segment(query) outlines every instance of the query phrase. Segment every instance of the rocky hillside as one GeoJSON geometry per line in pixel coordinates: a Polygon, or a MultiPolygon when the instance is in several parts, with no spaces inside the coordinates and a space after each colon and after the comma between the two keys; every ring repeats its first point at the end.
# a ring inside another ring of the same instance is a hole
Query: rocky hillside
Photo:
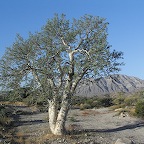
{"type": "Polygon", "coordinates": [[[115,93],[119,92],[130,93],[137,91],[141,89],[144,89],[144,80],[142,80],[138,78],[130,76],[116,74],[107,77],[103,77],[98,79],[94,79],[86,80],[81,81],[77,89],[76,90],[76,95],[79,96],[89,97],[93,96],[97,96],[109,94],[115,93]]]}

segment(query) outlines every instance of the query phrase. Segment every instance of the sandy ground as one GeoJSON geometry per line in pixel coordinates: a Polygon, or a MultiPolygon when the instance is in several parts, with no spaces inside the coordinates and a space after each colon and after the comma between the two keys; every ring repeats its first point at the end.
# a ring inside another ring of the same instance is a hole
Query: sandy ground
{"type": "Polygon", "coordinates": [[[43,144],[46,140],[45,144],[60,144],[58,143],[65,144],[114,144],[118,138],[124,140],[127,144],[129,143],[140,144],[144,144],[144,121],[139,119],[128,116],[124,117],[122,117],[116,114],[118,113],[113,111],[108,108],[95,109],[87,110],[83,110],[83,111],[76,109],[69,112],[66,124],[66,128],[70,131],[72,131],[69,136],[60,137],[56,137],[51,135],[50,133],[48,124],[47,119],[47,113],[41,113],[37,111],[37,109],[30,108],[26,106],[18,106],[17,108],[16,106],[17,114],[19,115],[16,115],[14,124],[15,132],[15,136],[21,138],[21,142],[19,139],[19,143],[43,144]]]}
{"type": "MultiPolygon", "coordinates": [[[[103,139],[102,143],[104,142],[108,143],[112,143],[116,141],[118,138],[126,140],[131,140],[131,142],[138,144],[144,144],[144,121],[143,121],[139,119],[130,117],[131,116],[122,117],[118,115],[117,116],[117,112],[112,111],[107,108],[100,108],[102,109],[88,110],[83,111],[77,110],[73,110],[69,113],[71,113],[71,115],[75,116],[77,122],[75,123],[78,125],[87,132],[93,133],[93,135],[98,133],[101,134],[101,140],[103,139]]],[[[100,140],[97,141],[100,142],[100,140]]]]}

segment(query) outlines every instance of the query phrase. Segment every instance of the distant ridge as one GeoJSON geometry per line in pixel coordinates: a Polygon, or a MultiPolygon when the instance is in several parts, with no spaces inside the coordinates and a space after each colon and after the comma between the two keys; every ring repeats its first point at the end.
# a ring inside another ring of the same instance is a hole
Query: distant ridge
{"type": "Polygon", "coordinates": [[[109,94],[120,92],[129,93],[135,92],[139,90],[144,89],[144,80],[138,79],[140,78],[125,75],[115,74],[116,75],[111,75],[107,77],[103,77],[98,79],[82,80],[76,90],[76,94],[74,95],[79,96],[88,97],[104,95],[109,94]]]}

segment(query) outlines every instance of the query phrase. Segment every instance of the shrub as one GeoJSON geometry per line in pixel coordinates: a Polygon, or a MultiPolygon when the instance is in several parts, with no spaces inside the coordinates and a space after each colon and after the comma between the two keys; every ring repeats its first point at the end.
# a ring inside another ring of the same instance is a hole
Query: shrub
{"type": "Polygon", "coordinates": [[[113,100],[113,102],[114,104],[119,105],[124,103],[125,97],[121,96],[118,97],[113,100]]]}
{"type": "Polygon", "coordinates": [[[104,107],[108,107],[113,105],[113,99],[111,98],[104,98],[100,99],[101,106],[104,107]]]}
{"type": "Polygon", "coordinates": [[[135,106],[138,100],[138,97],[126,97],[124,101],[125,105],[128,106],[135,106]]]}
{"type": "Polygon", "coordinates": [[[84,104],[80,104],[80,110],[89,109],[93,107],[89,104],[85,103],[84,104]]]}
{"type": "Polygon", "coordinates": [[[144,101],[140,101],[136,104],[135,111],[137,116],[140,117],[144,118],[144,101]]]}
{"type": "Polygon", "coordinates": [[[0,127],[3,127],[11,125],[12,120],[11,116],[12,114],[12,109],[2,105],[0,105],[0,127]]]}
{"type": "Polygon", "coordinates": [[[27,104],[28,105],[34,105],[35,103],[35,97],[33,95],[29,95],[29,96],[23,99],[23,102],[27,104]]]}

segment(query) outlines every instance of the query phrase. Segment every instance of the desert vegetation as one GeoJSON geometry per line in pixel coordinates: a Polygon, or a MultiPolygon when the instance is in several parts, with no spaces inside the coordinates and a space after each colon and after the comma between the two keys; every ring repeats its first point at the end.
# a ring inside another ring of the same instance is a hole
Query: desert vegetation
{"type": "MultiPolygon", "coordinates": [[[[132,94],[118,93],[113,97],[111,96],[113,95],[98,96],[100,97],[94,96],[96,97],[87,97],[73,96],[71,100],[71,109],[81,109],[79,110],[91,109],[95,108],[95,109],[103,107],[109,107],[114,110],[117,109],[121,108],[121,111],[127,111],[131,116],[135,116],[143,118],[144,116],[144,109],[143,105],[144,101],[144,91],[139,91],[132,94]]],[[[47,112],[48,110],[48,102],[46,98],[40,95],[42,94],[38,93],[37,94],[36,96],[35,93],[32,93],[27,96],[28,97],[22,98],[21,95],[22,91],[18,92],[8,92],[7,95],[3,96],[3,99],[1,96],[1,101],[7,101],[12,103],[19,102],[17,101],[22,102],[29,106],[35,106],[42,112],[47,112]]],[[[1,113],[3,113],[4,107],[5,106],[1,106],[1,113]]],[[[58,99],[59,107],[60,108],[61,99],[58,99]]]]}
{"type": "MultiPolygon", "coordinates": [[[[95,111],[96,110],[100,108],[107,107],[111,110],[116,111],[114,110],[119,110],[115,112],[117,112],[117,116],[121,114],[122,113],[128,113],[130,117],[133,117],[144,118],[144,102],[144,93],[143,91],[139,91],[130,95],[119,93],[113,97],[109,95],[108,95],[101,97],[82,97],[74,96],[72,100],[71,108],[74,112],[80,110],[79,114],[77,113],[71,114],[67,119],[69,123],[72,123],[67,128],[69,134],[68,135],[72,133],[73,130],[75,131],[75,130],[79,131],[79,125],[76,124],[80,122],[80,113],[82,118],[84,119],[92,116],[96,116],[100,113],[95,111]]],[[[37,139],[33,140],[34,139],[29,138],[29,140],[24,138],[25,134],[25,133],[21,131],[15,132],[17,133],[12,134],[13,123],[14,119],[13,120],[12,114],[19,115],[27,115],[29,112],[19,110],[15,109],[12,108],[12,105],[20,105],[27,106],[32,109],[33,107],[37,107],[38,108],[40,113],[45,112],[47,112],[48,108],[48,102],[37,94],[37,98],[33,98],[35,97],[34,93],[32,93],[26,97],[24,98],[21,97],[20,92],[15,92],[20,94],[19,95],[15,95],[15,93],[11,91],[11,97],[12,95],[13,99],[7,95],[5,94],[1,99],[0,115],[1,115],[0,123],[1,133],[1,138],[5,138],[9,139],[6,141],[11,141],[19,143],[30,142],[34,142],[41,140],[42,142],[42,137],[45,137],[45,142],[49,136],[44,135],[38,140],[37,139]],[[29,102],[32,100],[31,104],[29,102]]],[[[70,136],[66,136],[66,141],[72,141],[73,133],[71,138],[70,136]]],[[[82,138],[85,134],[83,133],[81,134],[75,135],[78,138],[82,138]]],[[[49,120],[46,116],[44,120],[49,121],[49,120]]],[[[54,139],[62,139],[58,137],[57,137],[54,139]]],[[[50,138],[51,140],[54,138],[50,138]]],[[[65,139],[65,137],[62,138],[65,139]]]]}

